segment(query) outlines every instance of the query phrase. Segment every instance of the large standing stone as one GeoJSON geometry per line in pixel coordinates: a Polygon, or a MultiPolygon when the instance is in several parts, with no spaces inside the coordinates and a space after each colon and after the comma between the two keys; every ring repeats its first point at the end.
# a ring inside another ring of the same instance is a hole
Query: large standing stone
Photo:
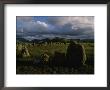
{"type": "Polygon", "coordinates": [[[82,66],[85,62],[86,60],[86,56],[84,46],[76,43],[77,42],[71,42],[67,49],[66,57],[67,61],[66,59],[67,63],[67,65],[71,67],[78,68],[82,66]]]}

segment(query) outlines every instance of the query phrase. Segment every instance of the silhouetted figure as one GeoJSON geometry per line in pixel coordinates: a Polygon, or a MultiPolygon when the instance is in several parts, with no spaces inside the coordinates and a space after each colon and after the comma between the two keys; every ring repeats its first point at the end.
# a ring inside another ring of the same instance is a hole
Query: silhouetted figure
{"type": "Polygon", "coordinates": [[[83,45],[77,44],[77,43],[72,41],[71,43],[70,41],[70,44],[67,49],[66,57],[67,61],[66,59],[67,63],[67,65],[71,67],[78,68],[82,66],[85,62],[86,58],[85,50],[83,45]]]}

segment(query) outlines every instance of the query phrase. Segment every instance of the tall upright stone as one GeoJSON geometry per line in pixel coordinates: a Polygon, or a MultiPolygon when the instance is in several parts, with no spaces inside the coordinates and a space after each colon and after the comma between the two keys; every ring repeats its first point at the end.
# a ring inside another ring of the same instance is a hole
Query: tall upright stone
{"type": "Polygon", "coordinates": [[[83,66],[86,60],[86,56],[84,46],[80,44],[78,44],[75,42],[71,42],[68,47],[67,50],[66,57],[67,61],[66,59],[67,63],[67,65],[71,67],[78,68],[82,66],[82,64],[83,66]]]}

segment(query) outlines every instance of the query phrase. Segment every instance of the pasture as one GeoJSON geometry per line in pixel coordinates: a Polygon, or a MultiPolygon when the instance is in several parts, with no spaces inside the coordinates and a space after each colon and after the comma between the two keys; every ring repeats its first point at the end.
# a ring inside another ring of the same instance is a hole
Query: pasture
{"type": "Polygon", "coordinates": [[[72,67],[70,68],[71,67],[57,66],[52,66],[48,64],[44,64],[42,65],[39,63],[37,62],[40,62],[41,56],[43,54],[46,52],[48,55],[51,61],[51,57],[52,59],[56,51],[57,52],[58,52],[66,54],[67,52],[68,45],[71,43],[63,43],[59,42],[47,43],[45,42],[40,44],[36,43],[21,42],[17,42],[16,44],[16,48],[21,48],[19,47],[25,46],[28,51],[29,55],[28,57],[22,57],[18,56],[19,52],[17,49],[16,52],[17,50],[16,55],[17,53],[16,60],[16,73],[19,74],[94,74],[94,43],[86,42],[77,42],[82,45],[83,45],[85,49],[86,59],[85,65],[77,69],[76,69],[72,67]],[[25,63],[27,62],[28,64],[25,63]]]}

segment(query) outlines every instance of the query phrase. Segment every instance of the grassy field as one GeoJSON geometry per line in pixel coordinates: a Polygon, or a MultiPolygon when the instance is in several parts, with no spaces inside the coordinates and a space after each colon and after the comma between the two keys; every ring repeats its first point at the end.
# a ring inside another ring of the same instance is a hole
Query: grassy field
{"type": "Polygon", "coordinates": [[[51,58],[53,56],[55,51],[62,52],[60,53],[65,53],[65,55],[69,44],[70,43],[44,43],[40,44],[34,43],[35,44],[29,43],[20,43],[18,44],[17,42],[17,47],[19,47],[21,45],[25,45],[28,50],[28,51],[30,55],[29,57],[22,58],[17,56],[16,69],[16,73],[19,74],[93,74],[94,72],[94,43],[84,42],[82,42],[78,43],[84,46],[87,59],[86,61],[86,65],[78,69],[71,68],[65,67],[50,67],[47,65],[41,66],[34,64],[36,65],[32,64],[29,65],[25,64],[27,65],[23,64],[22,63],[21,65],[19,61],[23,62],[22,61],[26,62],[30,61],[31,64],[31,61],[35,61],[39,60],[40,57],[43,53],[48,52],[48,54],[51,58]]]}

